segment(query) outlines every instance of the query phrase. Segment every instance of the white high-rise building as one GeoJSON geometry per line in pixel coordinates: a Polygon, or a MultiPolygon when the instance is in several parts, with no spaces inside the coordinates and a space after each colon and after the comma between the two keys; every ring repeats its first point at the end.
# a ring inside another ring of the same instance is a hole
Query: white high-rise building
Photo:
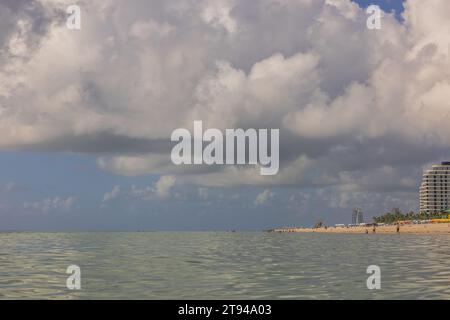
{"type": "Polygon", "coordinates": [[[424,171],[422,182],[420,189],[420,212],[430,214],[441,213],[450,208],[450,162],[443,162],[439,165],[433,165],[431,169],[424,171]]]}

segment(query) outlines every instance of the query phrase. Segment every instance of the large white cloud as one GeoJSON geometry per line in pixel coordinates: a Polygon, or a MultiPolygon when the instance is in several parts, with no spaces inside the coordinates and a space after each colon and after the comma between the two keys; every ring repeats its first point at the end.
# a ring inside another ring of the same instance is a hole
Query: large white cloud
{"type": "Polygon", "coordinates": [[[0,4],[0,148],[82,152],[97,155],[99,167],[117,173],[131,175],[150,173],[178,176],[168,184],[191,183],[202,185],[252,185],[337,186],[351,190],[410,189],[416,187],[410,177],[418,174],[422,165],[450,154],[450,61],[449,56],[450,2],[446,0],[406,1],[403,25],[390,14],[384,14],[381,30],[367,30],[365,11],[348,0],[324,0],[200,1],[188,0],[154,1],[82,1],[82,31],[67,30],[64,21],[65,6],[70,2],[46,0],[32,3],[5,1],[0,4]],[[261,177],[255,167],[176,167],[170,163],[170,133],[177,127],[191,128],[196,119],[203,120],[205,127],[280,128],[281,146],[280,173],[273,177],[261,177]]]}

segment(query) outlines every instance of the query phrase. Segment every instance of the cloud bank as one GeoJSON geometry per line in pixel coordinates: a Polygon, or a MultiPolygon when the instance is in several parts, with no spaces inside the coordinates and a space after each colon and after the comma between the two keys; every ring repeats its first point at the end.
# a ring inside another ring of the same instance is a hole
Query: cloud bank
{"type": "Polygon", "coordinates": [[[449,56],[450,2],[446,0],[405,1],[404,23],[398,22],[392,14],[384,13],[381,30],[367,30],[366,25],[367,13],[356,4],[345,0],[315,0],[208,1],[186,0],[154,1],[80,1],[83,22],[81,31],[68,30],[65,25],[65,8],[72,1],[1,1],[0,6],[0,149],[86,153],[95,156],[101,169],[123,175],[164,174],[153,191],[161,198],[166,198],[174,184],[194,184],[200,186],[256,186],[333,187],[342,192],[393,190],[414,190],[423,165],[450,155],[450,61],[449,56]],[[170,134],[178,127],[192,128],[193,120],[202,120],[206,128],[280,128],[280,172],[274,177],[260,177],[258,168],[233,166],[177,167],[170,162],[170,134]]]}

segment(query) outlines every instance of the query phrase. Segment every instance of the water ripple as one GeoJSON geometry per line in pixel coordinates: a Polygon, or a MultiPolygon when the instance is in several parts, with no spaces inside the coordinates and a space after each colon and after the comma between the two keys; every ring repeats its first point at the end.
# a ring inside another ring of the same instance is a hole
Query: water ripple
{"type": "Polygon", "coordinates": [[[156,232],[142,233],[0,233],[0,299],[7,299],[450,299],[450,235],[361,235],[317,234],[289,234],[202,232],[194,233],[156,232]],[[66,267],[72,264],[80,265],[82,272],[82,288],[79,292],[66,289],[66,267]],[[366,267],[373,264],[378,265],[382,273],[382,290],[368,290],[366,286],[366,267]]]}

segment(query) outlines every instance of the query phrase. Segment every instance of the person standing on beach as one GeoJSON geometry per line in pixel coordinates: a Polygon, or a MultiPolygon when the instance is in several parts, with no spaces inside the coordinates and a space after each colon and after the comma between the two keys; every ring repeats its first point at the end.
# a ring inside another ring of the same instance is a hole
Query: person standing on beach
{"type": "Polygon", "coordinates": [[[376,232],[376,228],[374,223],[373,228],[372,230],[374,234],[376,232]]]}
{"type": "Polygon", "coordinates": [[[397,223],[396,230],[397,233],[399,233],[400,229],[400,225],[398,221],[397,223]]]}

